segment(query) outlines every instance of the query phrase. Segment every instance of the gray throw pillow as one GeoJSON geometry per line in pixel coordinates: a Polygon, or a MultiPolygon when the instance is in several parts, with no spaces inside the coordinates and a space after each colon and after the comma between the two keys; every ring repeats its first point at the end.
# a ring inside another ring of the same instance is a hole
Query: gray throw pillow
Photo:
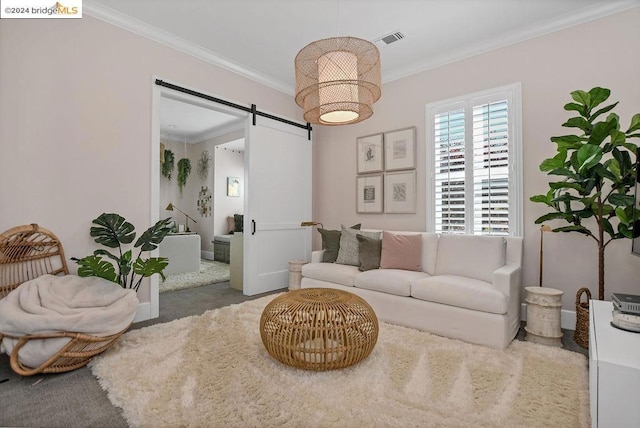
{"type": "MultiPolygon", "coordinates": [[[[322,248],[324,251],[323,258],[323,262],[331,263],[335,262],[339,252],[340,244],[341,231],[335,230],[318,229],[318,231],[322,237],[322,248]]],[[[356,224],[350,228],[359,230],[362,224],[356,224]]]]}
{"type": "Polygon", "coordinates": [[[364,271],[376,269],[380,267],[382,240],[368,237],[361,234],[356,235],[359,245],[359,271],[364,271]]]}
{"type": "Polygon", "coordinates": [[[337,258],[335,263],[348,265],[359,266],[359,245],[355,234],[360,234],[367,237],[379,239],[381,234],[378,232],[362,232],[352,229],[348,229],[342,226],[340,241],[340,247],[337,258]]]}

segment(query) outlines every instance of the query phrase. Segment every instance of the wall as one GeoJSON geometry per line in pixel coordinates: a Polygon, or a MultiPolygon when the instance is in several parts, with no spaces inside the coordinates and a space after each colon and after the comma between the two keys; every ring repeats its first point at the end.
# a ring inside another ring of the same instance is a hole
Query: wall
{"type": "Polygon", "coordinates": [[[226,234],[229,232],[226,217],[244,213],[244,155],[243,151],[225,149],[223,144],[222,146],[216,146],[214,154],[216,172],[215,177],[215,186],[214,197],[215,211],[214,215],[215,219],[215,225],[214,229],[215,235],[226,234]],[[236,177],[240,179],[239,197],[232,197],[227,195],[227,177],[236,177]]]}
{"type": "MultiPolygon", "coordinates": [[[[298,119],[300,112],[292,97],[87,15],[80,20],[37,19],[3,20],[0,26],[0,178],[0,230],[34,222],[55,231],[63,242],[67,257],[87,255],[97,247],[89,235],[90,221],[103,212],[118,212],[134,224],[139,232],[150,226],[150,183],[151,153],[151,122],[153,79],[157,77],[245,105],[256,104],[259,109],[298,119]]],[[[149,301],[147,282],[139,293],[141,301],[149,301]]]]}
{"type": "MultiPolygon", "coordinates": [[[[555,145],[548,140],[552,136],[567,133],[560,125],[571,115],[563,110],[563,105],[571,101],[570,92],[577,89],[587,90],[595,86],[609,87],[612,91],[611,101],[621,101],[617,109],[624,127],[628,126],[632,115],[640,111],[640,58],[638,47],[640,40],[640,7],[631,10],[503,48],[383,85],[381,99],[374,107],[373,117],[359,124],[341,127],[317,127],[314,149],[314,220],[322,222],[327,228],[339,228],[341,223],[350,225],[360,222],[366,228],[421,231],[426,229],[425,184],[425,104],[515,82],[522,82],[523,100],[524,190],[524,285],[538,285],[539,232],[534,220],[545,212],[544,207],[529,201],[530,196],[546,192],[549,178],[537,169],[542,160],[555,154],[555,145]],[[417,214],[355,214],[356,137],[408,127],[417,126],[417,214]]],[[[564,310],[575,310],[575,296],[578,289],[587,285],[597,299],[597,255],[595,243],[589,238],[576,234],[547,234],[545,242],[545,262],[544,285],[564,290],[564,310]]],[[[612,292],[640,293],[640,258],[630,255],[630,240],[613,242],[606,251],[606,297],[612,292]]],[[[315,234],[314,246],[319,247],[318,234],[315,234]]]]}

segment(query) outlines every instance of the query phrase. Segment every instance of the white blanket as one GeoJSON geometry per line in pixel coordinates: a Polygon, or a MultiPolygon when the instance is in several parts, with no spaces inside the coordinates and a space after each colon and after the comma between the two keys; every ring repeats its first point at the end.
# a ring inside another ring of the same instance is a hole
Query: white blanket
{"type": "MultiPolygon", "coordinates": [[[[138,305],[136,291],[129,289],[124,289],[117,284],[97,277],[80,277],[73,275],[60,276],[44,275],[35,279],[25,282],[0,301],[0,332],[17,336],[36,334],[55,333],[63,331],[76,332],[102,337],[118,333],[124,329],[133,321],[138,305]]],[[[72,339],[66,338],[49,339],[29,341],[19,352],[19,360],[28,367],[38,367],[72,339]]],[[[18,340],[5,337],[0,344],[0,351],[10,354],[18,340]]]]}

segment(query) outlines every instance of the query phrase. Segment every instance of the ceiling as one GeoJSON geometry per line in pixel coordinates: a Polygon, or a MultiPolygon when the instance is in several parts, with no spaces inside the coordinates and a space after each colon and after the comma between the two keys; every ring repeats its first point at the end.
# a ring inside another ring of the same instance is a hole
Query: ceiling
{"type": "MultiPolygon", "coordinates": [[[[557,30],[639,6],[640,0],[347,0],[181,0],[84,0],[82,12],[188,53],[288,94],[294,95],[294,58],[301,48],[313,41],[338,35],[359,37],[376,43],[380,51],[383,84],[429,69],[557,30]],[[405,37],[388,45],[377,39],[399,31],[405,37]]],[[[192,142],[235,119],[194,106],[174,102],[163,104],[163,134],[186,136],[187,142],[192,142]],[[176,128],[167,128],[172,123],[176,128]]]]}

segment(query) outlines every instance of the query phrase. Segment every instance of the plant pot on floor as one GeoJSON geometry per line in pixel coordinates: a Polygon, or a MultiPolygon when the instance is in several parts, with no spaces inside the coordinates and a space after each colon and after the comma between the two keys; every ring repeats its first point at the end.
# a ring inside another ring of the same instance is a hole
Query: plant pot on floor
{"type": "Polygon", "coordinates": [[[588,288],[580,288],[576,295],[576,326],[573,338],[576,343],[583,348],[588,349],[589,345],[589,300],[591,300],[591,294],[588,288]],[[581,298],[583,294],[586,294],[586,302],[581,302],[581,298]]]}

